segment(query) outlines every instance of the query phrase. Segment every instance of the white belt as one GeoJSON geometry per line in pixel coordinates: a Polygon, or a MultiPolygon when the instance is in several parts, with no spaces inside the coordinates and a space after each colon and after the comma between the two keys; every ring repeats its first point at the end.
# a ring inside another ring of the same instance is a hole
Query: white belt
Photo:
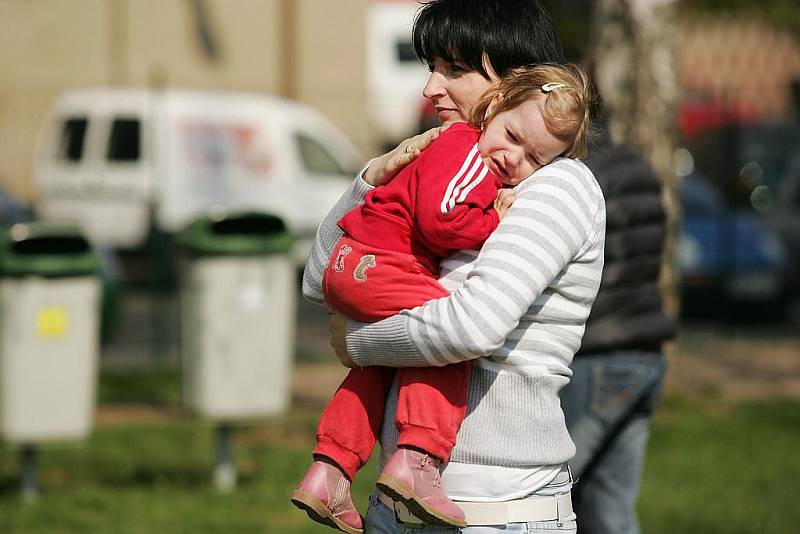
{"type": "MultiPolygon", "coordinates": [[[[538,521],[557,521],[562,520],[573,513],[571,494],[567,492],[551,496],[535,496],[516,500],[497,502],[455,502],[464,512],[467,525],[504,525],[510,523],[520,523],[538,521]]],[[[395,512],[396,519],[401,523],[422,524],[422,521],[412,514],[403,503],[394,501],[382,492],[376,490],[377,499],[395,512]]]]}

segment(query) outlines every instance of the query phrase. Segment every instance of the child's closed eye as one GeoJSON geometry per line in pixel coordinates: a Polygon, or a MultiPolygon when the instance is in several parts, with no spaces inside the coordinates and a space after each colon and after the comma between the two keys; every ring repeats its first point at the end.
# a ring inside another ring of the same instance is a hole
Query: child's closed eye
{"type": "Polygon", "coordinates": [[[529,152],[528,157],[529,161],[533,164],[537,166],[541,167],[545,166],[545,163],[544,163],[540,160],[538,158],[535,154],[529,152]]]}

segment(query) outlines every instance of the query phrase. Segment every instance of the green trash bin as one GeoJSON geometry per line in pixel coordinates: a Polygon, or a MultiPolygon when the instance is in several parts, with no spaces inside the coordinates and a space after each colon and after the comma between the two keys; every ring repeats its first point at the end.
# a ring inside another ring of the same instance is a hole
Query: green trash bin
{"type": "Polygon", "coordinates": [[[83,439],[90,433],[94,413],[99,347],[99,260],[88,240],[76,227],[37,223],[13,225],[0,234],[0,349],[0,437],[11,443],[32,444],[55,440],[83,439]]]}
{"type": "Polygon", "coordinates": [[[290,395],[291,368],[294,343],[297,287],[294,266],[289,255],[293,240],[281,218],[264,213],[244,212],[210,215],[195,220],[178,235],[178,242],[183,251],[180,272],[181,340],[184,381],[184,404],[194,412],[209,419],[227,421],[280,414],[286,410],[290,395]]]}

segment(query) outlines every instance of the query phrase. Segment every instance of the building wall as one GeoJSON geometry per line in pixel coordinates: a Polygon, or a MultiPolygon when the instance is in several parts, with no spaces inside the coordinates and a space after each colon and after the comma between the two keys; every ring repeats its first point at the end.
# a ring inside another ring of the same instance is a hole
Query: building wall
{"type": "Polygon", "coordinates": [[[289,2],[297,2],[295,17],[297,26],[294,58],[296,62],[296,98],[320,110],[346,131],[354,142],[364,150],[365,154],[374,152],[375,147],[369,131],[366,104],[365,64],[366,14],[369,2],[365,0],[283,0],[289,2]]]}
{"type": "Polygon", "coordinates": [[[29,201],[35,194],[31,180],[33,152],[38,129],[51,102],[65,89],[91,85],[164,86],[248,91],[292,97],[316,107],[338,124],[367,154],[372,151],[366,118],[364,76],[364,25],[367,0],[161,0],[0,0],[0,185],[20,200],[29,201]],[[217,55],[205,53],[197,23],[197,5],[205,11],[207,27],[217,55]]]}
{"type": "Polygon", "coordinates": [[[278,10],[278,2],[267,0],[213,0],[198,4],[185,0],[113,0],[125,6],[128,32],[124,61],[127,66],[125,77],[121,82],[130,85],[177,86],[276,93],[278,88],[278,57],[281,51],[278,10]],[[205,55],[201,43],[196,13],[191,5],[204,5],[208,30],[217,52],[216,56],[205,55]]]}
{"type": "Polygon", "coordinates": [[[30,179],[32,153],[39,125],[53,98],[63,89],[73,86],[102,84],[108,82],[109,72],[106,51],[108,47],[107,16],[107,2],[103,0],[82,0],[81,15],[77,17],[74,7],[75,3],[68,0],[39,0],[32,2],[20,2],[0,0],[0,183],[18,198],[27,199],[31,196],[30,179]]]}

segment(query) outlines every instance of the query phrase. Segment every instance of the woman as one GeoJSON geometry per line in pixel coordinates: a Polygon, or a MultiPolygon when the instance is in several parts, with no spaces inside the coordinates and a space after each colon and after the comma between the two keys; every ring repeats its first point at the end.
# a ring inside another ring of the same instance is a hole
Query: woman
{"type": "MultiPolygon", "coordinates": [[[[451,295],[373,324],[356,323],[336,315],[332,320],[333,343],[344,365],[429,366],[475,360],[469,388],[467,413],[450,460],[442,475],[449,496],[464,508],[469,526],[463,532],[575,531],[575,519],[569,499],[570,479],[565,463],[574,453],[559,404],[558,391],[569,382],[569,363],[580,344],[585,322],[598,287],[602,268],[605,214],[602,194],[589,169],[576,161],[558,160],[518,186],[513,206],[479,254],[463,251],[442,262],[440,282],[451,295]]],[[[424,5],[414,25],[415,51],[431,66],[431,76],[422,94],[432,102],[442,122],[465,120],[482,93],[511,68],[525,64],[561,61],[560,44],[549,17],[536,0],[440,0],[424,5]]],[[[362,199],[370,188],[385,182],[428,140],[425,136],[411,140],[370,164],[321,224],[304,276],[304,295],[320,302],[322,274],[333,247],[341,234],[335,222],[362,199]]],[[[416,519],[377,493],[372,500],[366,522],[366,532],[400,532],[416,519]]],[[[395,451],[396,431],[391,423],[383,427],[381,438],[383,461],[395,451]]],[[[387,402],[386,421],[393,421],[397,397],[394,390],[387,402]]],[[[440,527],[425,526],[420,532],[448,532],[440,527]]]]}

